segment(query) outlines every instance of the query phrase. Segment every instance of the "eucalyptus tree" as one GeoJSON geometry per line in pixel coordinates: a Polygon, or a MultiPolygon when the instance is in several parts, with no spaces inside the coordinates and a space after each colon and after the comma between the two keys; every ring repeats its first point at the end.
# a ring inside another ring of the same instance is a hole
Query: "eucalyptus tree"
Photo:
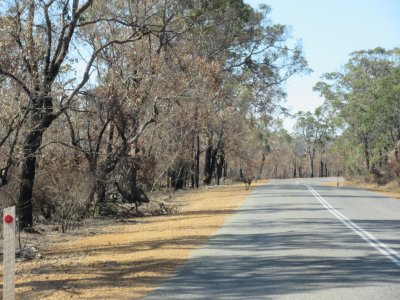
{"type": "Polygon", "coordinates": [[[9,51],[1,54],[0,65],[0,74],[19,88],[22,93],[19,98],[25,125],[25,133],[23,145],[23,160],[21,164],[20,189],[18,204],[19,222],[21,229],[32,225],[32,190],[35,179],[37,155],[45,133],[54,121],[66,112],[90,79],[94,64],[101,53],[112,45],[132,43],[152,34],[158,35],[163,31],[163,27],[153,23],[157,16],[157,12],[163,11],[159,1],[134,1],[52,0],[44,1],[26,0],[10,1],[6,0],[0,13],[0,17],[13,25],[2,29],[1,35],[7,36],[7,42],[12,49],[18,49],[18,51],[9,51]],[[112,27],[119,33],[111,40],[102,36],[103,29],[112,27]],[[84,36],[85,31],[89,29],[97,35],[97,43],[88,43],[84,36]]]}
{"type": "Polygon", "coordinates": [[[341,119],[343,133],[349,135],[353,140],[355,146],[362,149],[364,160],[364,168],[368,172],[377,161],[383,161],[384,152],[388,153],[388,148],[393,146],[397,134],[396,123],[397,116],[396,100],[388,100],[397,98],[385,97],[392,92],[395,85],[396,71],[400,63],[400,49],[387,50],[380,48],[369,50],[358,51],[351,53],[349,61],[344,67],[342,72],[324,74],[324,81],[317,84],[315,88],[325,97],[327,105],[331,107],[337,121],[341,119]]]}
{"type": "Polygon", "coordinates": [[[301,44],[297,44],[292,48],[287,47],[288,31],[284,25],[272,23],[269,17],[271,7],[263,6],[259,10],[255,10],[241,0],[219,0],[210,2],[190,2],[190,10],[189,19],[192,24],[192,33],[196,35],[197,45],[196,44],[197,54],[221,64],[223,73],[219,96],[212,99],[209,103],[209,113],[215,116],[217,126],[207,126],[203,131],[206,139],[204,175],[206,184],[210,183],[215,168],[216,156],[223,151],[229,139],[235,137],[223,132],[224,119],[228,116],[223,113],[232,109],[240,113],[237,119],[245,121],[251,114],[268,115],[276,108],[277,104],[284,96],[281,84],[294,74],[308,71],[307,63],[302,54],[301,44]]]}
{"type": "Polygon", "coordinates": [[[313,177],[315,176],[315,165],[314,163],[317,151],[320,149],[323,149],[324,144],[329,140],[331,133],[331,128],[327,116],[324,114],[323,107],[318,107],[314,113],[308,112],[300,112],[296,114],[297,120],[295,126],[297,133],[304,139],[305,147],[305,151],[309,159],[311,173],[310,176],[313,177]]]}
{"type": "MultiPolygon", "coordinates": [[[[384,130],[387,134],[389,139],[393,144],[400,140],[400,66],[395,66],[389,73],[389,74],[379,79],[376,84],[376,95],[379,100],[373,103],[372,108],[373,111],[378,114],[377,117],[381,120],[380,124],[384,130]]],[[[398,53],[400,57],[400,49],[398,53]]]]}

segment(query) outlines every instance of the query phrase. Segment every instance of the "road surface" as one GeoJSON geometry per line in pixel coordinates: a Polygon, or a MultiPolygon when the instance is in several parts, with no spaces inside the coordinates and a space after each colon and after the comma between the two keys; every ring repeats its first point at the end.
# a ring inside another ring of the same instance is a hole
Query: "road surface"
{"type": "Polygon", "coordinates": [[[259,187],[252,193],[241,207],[201,249],[197,250],[181,269],[145,299],[400,299],[400,200],[388,198],[375,193],[357,189],[320,186],[318,180],[301,179],[303,180],[277,180],[266,186],[259,187]]]}

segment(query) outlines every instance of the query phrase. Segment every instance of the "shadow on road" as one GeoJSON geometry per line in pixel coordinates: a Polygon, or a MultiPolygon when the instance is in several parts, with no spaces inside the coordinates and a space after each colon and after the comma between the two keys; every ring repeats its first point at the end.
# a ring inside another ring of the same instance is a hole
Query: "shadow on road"
{"type": "MultiPolygon", "coordinates": [[[[311,197],[304,186],[272,185],[260,188],[224,227],[219,233],[209,240],[206,246],[195,254],[174,277],[168,280],[146,299],[264,299],[303,294],[321,290],[353,287],[366,287],[387,285],[396,286],[400,294],[400,269],[347,228],[311,197]]],[[[362,228],[384,228],[392,230],[400,227],[400,220],[358,220],[362,228]]],[[[381,240],[392,245],[399,245],[400,240],[381,240]]]]}

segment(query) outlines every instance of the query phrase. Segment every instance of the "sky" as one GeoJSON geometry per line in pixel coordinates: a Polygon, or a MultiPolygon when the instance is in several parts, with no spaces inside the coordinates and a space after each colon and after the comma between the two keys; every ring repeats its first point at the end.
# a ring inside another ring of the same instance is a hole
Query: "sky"
{"type": "MultiPolygon", "coordinates": [[[[361,50],[372,49],[379,46],[388,49],[400,46],[400,0],[243,0],[257,9],[259,4],[268,4],[272,9],[270,16],[273,22],[288,25],[290,29],[292,41],[302,40],[304,53],[310,67],[314,71],[309,75],[298,75],[289,79],[286,85],[287,100],[284,106],[290,109],[292,113],[299,111],[312,111],[324,102],[317,92],[313,92],[312,88],[319,81],[322,74],[339,70],[348,61],[350,52],[361,50]]],[[[287,130],[292,131],[295,120],[291,119],[284,119],[284,126],[287,130]]]]}

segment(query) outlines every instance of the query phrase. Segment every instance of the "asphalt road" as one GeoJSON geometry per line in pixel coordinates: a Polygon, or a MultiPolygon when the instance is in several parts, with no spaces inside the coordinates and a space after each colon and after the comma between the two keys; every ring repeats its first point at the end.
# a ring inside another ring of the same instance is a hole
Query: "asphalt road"
{"type": "Polygon", "coordinates": [[[400,299],[400,200],[388,198],[375,193],[351,188],[324,187],[319,185],[319,180],[277,180],[268,186],[259,187],[252,193],[241,207],[201,249],[197,250],[182,268],[145,299],[382,299],[400,299]]]}

